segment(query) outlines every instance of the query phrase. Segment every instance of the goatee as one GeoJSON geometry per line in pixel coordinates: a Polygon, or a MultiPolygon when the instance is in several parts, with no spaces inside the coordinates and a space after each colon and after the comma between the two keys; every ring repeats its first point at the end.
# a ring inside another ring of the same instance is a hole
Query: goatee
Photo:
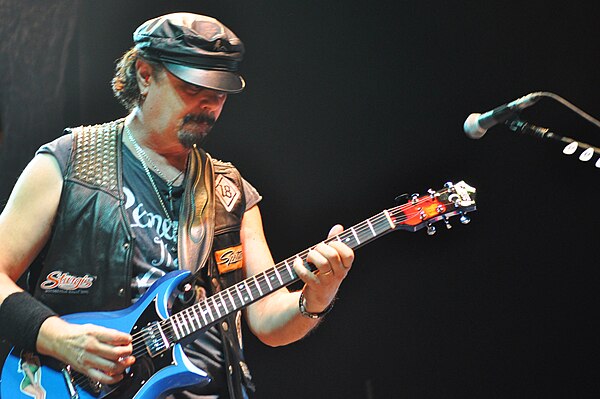
{"type": "Polygon", "coordinates": [[[214,112],[210,111],[206,111],[198,114],[188,114],[183,119],[178,134],[178,139],[183,146],[187,148],[191,148],[195,145],[200,146],[210,132],[216,121],[214,112]]]}

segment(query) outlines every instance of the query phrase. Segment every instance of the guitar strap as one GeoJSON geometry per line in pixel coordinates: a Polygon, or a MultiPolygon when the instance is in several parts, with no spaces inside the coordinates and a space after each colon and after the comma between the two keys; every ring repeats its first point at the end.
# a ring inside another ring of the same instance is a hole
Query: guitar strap
{"type": "Polygon", "coordinates": [[[186,180],[179,220],[178,236],[178,247],[179,261],[182,269],[191,271],[194,275],[199,274],[201,270],[207,263],[213,244],[215,225],[215,206],[214,173],[213,166],[210,156],[202,150],[194,146],[188,159],[186,174],[186,180]]]}

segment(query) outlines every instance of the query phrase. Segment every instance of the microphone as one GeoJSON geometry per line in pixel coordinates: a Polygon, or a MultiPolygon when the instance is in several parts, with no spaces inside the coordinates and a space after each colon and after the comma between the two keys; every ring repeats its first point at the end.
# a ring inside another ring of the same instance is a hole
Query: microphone
{"type": "Polygon", "coordinates": [[[478,139],[482,137],[487,131],[487,130],[496,125],[505,122],[515,115],[517,112],[534,104],[538,101],[541,96],[542,92],[535,92],[519,98],[516,100],[498,107],[483,114],[477,113],[472,113],[465,121],[463,127],[466,134],[469,138],[478,139]]]}

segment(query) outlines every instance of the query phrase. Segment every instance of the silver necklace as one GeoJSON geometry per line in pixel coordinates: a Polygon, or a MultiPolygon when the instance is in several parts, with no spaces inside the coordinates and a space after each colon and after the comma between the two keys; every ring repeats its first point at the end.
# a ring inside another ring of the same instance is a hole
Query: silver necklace
{"type": "MultiPolygon", "coordinates": [[[[183,171],[182,171],[174,178],[168,181],[165,176],[149,157],[135,139],[128,126],[125,125],[124,129],[129,139],[132,143],[138,155],[138,157],[155,193],[164,212],[167,218],[170,223],[177,223],[172,220],[171,215],[167,210],[167,208],[153,178],[146,161],[151,164],[152,164],[153,168],[157,173],[166,183],[168,187],[168,192],[171,212],[173,212],[173,198],[172,193],[173,183],[182,175],[183,171]]],[[[177,231],[177,226],[175,226],[175,231],[177,231]]]]}

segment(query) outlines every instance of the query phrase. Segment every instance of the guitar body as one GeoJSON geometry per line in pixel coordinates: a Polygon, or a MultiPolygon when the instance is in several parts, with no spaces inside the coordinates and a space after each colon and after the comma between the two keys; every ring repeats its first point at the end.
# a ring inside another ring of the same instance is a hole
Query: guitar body
{"type": "MultiPolygon", "coordinates": [[[[211,381],[204,371],[194,366],[184,353],[181,344],[176,344],[155,357],[145,356],[136,356],[136,362],[127,373],[124,380],[116,385],[97,387],[86,377],[73,371],[68,373],[64,365],[50,358],[35,354],[24,354],[21,350],[14,348],[6,359],[2,372],[1,393],[0,398],[9,399],[55,399],[69,399],[73,398],[88,399],[108,398],[115,399],[152,399],[160,397],[164,393],[190,385],[205,384],[211,381]],[[69,386],[68,379],[73,379],[72,387],[69,386]]],[[[65,316],[62,319],[75,324],[93,324],[134,334],[151,322],[169,318],[173,294],[190,273],[186,271],[175,271],[160,279],[131,307],[119,311],[79,313],[65,316]]]]}
{"type": "MultiPolygon", "coordinates": [[[[67,321],[76,324],[94,324],[129,333],[133,336],[133,345],[136,362],[127,372],[123,381],[112,386],[94,386],[94,382],[52,359],[34,354],[13,349],[7,359],[2,371],[1,394],[0,399],[23,399],[27,398],[44,399],[153,399],[161,397],[167,393],[187,386],[208,384],[211,380],[204,371],[194,366],[184,353],[181,344],[220,320],[237,312],[280,288],[298,282],[299,278],[291,266],[298,257],[310,271],[314,271],[316,267],[307,262],[308,249],[213,295],[173,314],[172,304],[179,287],[190,276],[190,272],[178,271],[170,273],[159,280],[131,307],[117,311],[74,314],[62,317],[67,321]]],[[[462,181],[456,184],[448,182],[442,190],[437,191],[429,190],[426,196],[413,195],[406,203],[384,211],[326,240],[325,244],[336,240],[356,249],[392,231],[401,229],[413,232],[425,227],[430,235],[435,233],[434,223],[443,220],[447,228],[451,228],[448,218],[459,214],[461,223],[470,223],[466,213],[475,210],[475,189],[462,181]]]]}

